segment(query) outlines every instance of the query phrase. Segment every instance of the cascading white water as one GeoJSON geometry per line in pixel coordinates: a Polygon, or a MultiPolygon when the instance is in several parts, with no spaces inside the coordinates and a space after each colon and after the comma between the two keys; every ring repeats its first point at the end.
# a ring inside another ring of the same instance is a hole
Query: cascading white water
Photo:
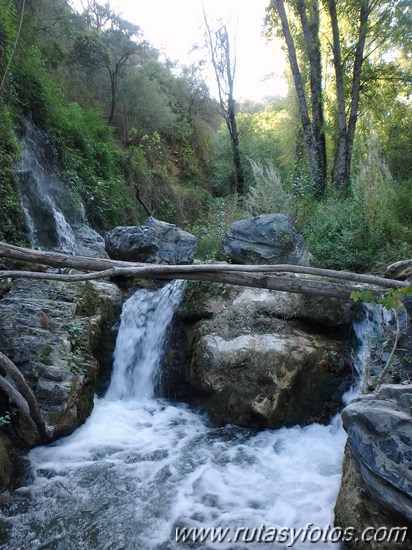
{"type": "Polygon", "coordinates": [[[75,200],[67,185],[62,182],[54,165],[54,154],[45,134],[41,131],[29,120],[22,120],[22,134],[19,138],[21,153],[15,176],[19,184],[21,202],[30,241],[33,248],[48,249],[56,248],[67,253],[91,256],[104,256],[104,240],[98,233],[88,226],[83,206],[79,199],[75,200]]]}
{"type": "MultiPolygon", "coordinates": [[[[44,247],[44,242],[38,231],[44,223],[41,212],[49,212],[54,222],[54,228],[57,239],[56,246],[66,252],[75,253],[76,249],[75,237],[72,229],[61,210],[57,205],[53,197],[53,189],[56,185],[56,178],[52,171],[48,169],[47,162],[42,157],[41,152],[44,148],[44,138],[40,131],[33,126],[29,121],[24,121],[25,131],[20,140],[20,145],[22,149],[21,156],[17,168],[18,179],[20,180],[20,191],[23,210],[29,230],[29,236],[33,247],[40,248],[44,247]]],[[[51,235],[47,237],[54,239],[51,235]]]]}
{"type": "MultiPolygon", "coordinates": [[[[337,416],[329,426],[315,425],[257,432],[229,425],[221,428],[210,427],[205,415],[198,414],[185,405],[153,398],[155,380],[167,327],[179,299],[181,288],[178,283],[172,283],[157,291],[140,290],[125,303],[117,343],[113,379],[106,397],[95,401],[95,407],[88,421],[71,435],[48,446],[36,448],[29,454],[33,475],[31,483],[17,491],[15,502],[6,515],[0,518],[0,547],[11,550],[20,549],[97,549],[168,550],[180,548],[223,549],[262,548],[262,544],[242,542],[242,538],[236,543],[193,543],[189,545],[175,542],[175,527],[229,527],[232,535],[237,528],[283,527],[302,528],[311,523],[318,527],[333,525],[333,508],[340,482],[342,458],[346,437],[337,416]]],[[[339,549],[338,543],[295,543],[294,548],[339,549]]],[[[359,323],[357,335],[365,341],[367,324],[359,323]]],[[[286,544],[270,544],[269,548],[287,548],[286,544]]]]}
{"type": "Polygon", "coordinates": [[[105,399],[114,400],[120,400],[133,399],[138,400],[149,399],[153,397],[156,377],[167,329],[169,325],[176,307],[180,301],[183,288],[183,282],[179,282],[165,286],[156,292],[149,290],[142,290],[134,294],[124,305],[121,317],[121,328],[119,332],[114,353],[114,362],[112,378],[105,399]]]}

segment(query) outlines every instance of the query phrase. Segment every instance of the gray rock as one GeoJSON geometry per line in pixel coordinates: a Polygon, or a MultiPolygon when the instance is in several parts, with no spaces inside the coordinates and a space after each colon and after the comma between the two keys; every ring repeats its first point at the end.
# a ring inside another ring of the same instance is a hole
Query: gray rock
{"type": "Polygon", "coordinates": [[[396,262],[387,267],[385,274],[385,277],[395,279],[405,280],[406,279],[412,279],[412,259],[407,259],[409,260],[404,260],[396,262]]]}
{"type": "Polygon", "coordinates": [[[217,334],[200,337],[190,367],[190,383],[201,392],[210,396],[208,407],[218,422],[230,422],[247,426],[281,427],[327,420],[331,412],[338,408],[350,374],[349,362],[343,359],[339,343],[319,336],[310,336],[297,329],[283,325],[278,332],[245,335],[226,340],[217,334]]]}
{"type": "MultiPolygon", "coordinates": [[[[12,284],[9,290],[0,301],[0,350],[13,361],[25,377],[35,394],[42,414],[54,437],[70,434],[85,420],[92,408],[99,368],[100,350],[104,351],[110,364],[116,336],[111,331],[111,327],[117,319],[121,308],[122,292],[113,284],[100,282],[72,283],[21,280],[12,284]]],[[[29,447],[38,444],[37,435],[17,417],[13,427],[29,447]]]]}
{"type": "Polygon", "coordinates": [[[255,317],[263,315],[288,319],[299,319],[322,325],[335,327],[345,325],[350,326],[354,316],[354,312],[350,302],[328,297],[312,296],[308,296],[280,291],[272,291],[264,289],[256,289],[248,288],[240,292],[233,302],[233,310],[249,308],[253,309],[255,317]]]}
{"type": "Polygon", "coordinates": [[[356,464],[361,475],[363,482],[381,505],[402,515],[412,522],[412,385],[384,385],[379,389],[378,393],[359,397],[350,403],[342,413],[343,425],[348,434],[348,443],[352,458],[356,464]]]}
{"type": "Polygon", "coordinates": [[[196,249],[196,238],[191,234],[177,227],[176,225],[157,220],[150,216],[143,225],[126,227],[120,226],[115,228],[107,233],[105,239],[106,250],[110,258],[120,260],[135,262],[177,264],[189,264],[193,262],[196,249]]]}
{"type": "Polygon", "coordinates": [[[320,326],[321,309],[311,315],[318,320],[308,324],[310,313],[303,304],[300,310],[302,319],[293,315],[294,297],[290,295],[291,304],[287,304],[287,296],[282,294],[280,301],[277,292],[225,287],[196,282],[188,284],[185,298],[180,313],[189,348],[186,375],[189,386],[197,391],[199,398],[215,420],[220,423],[232,422],[239,425],[250,426],[278,427],[284,425],[305,424],[315,421],[325,421],[340,407],[342,394],[347,390],[351,379],[350,363],[347,353],[347,338],[349,331],[339,326],[338,308],[334,308],[334,315],[329,314],[329,328],[325,337],[320,326]]]}
{"type": "Polygon", "coordinates": [[[78,255],[92,257],[109,258],[105,250],[105,245],[104,238],[100,235],[88,225],[83,224],[74,226],[73,229],[76,241],[76,252],[78,255]]]}
{"type": "Polygon", "coordinates": [[[288,216],[281,214],[266,214],[233,223],[225,236],[223,243],[223,250],[233,263],[281,264],[285,263],[297,265],[309,265],[309,254],[305,246],[303,237],[295,232],[293,220],[288,216]]]}

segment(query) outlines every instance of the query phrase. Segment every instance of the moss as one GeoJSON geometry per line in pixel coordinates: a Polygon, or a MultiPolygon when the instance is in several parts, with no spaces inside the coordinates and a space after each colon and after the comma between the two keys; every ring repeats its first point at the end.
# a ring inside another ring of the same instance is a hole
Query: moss
{"type": "Polygon", "coordinates": [[[98,303],[98,299],[97,294],[94,289],[92,285],[87,281],[84,286],[84,292],[81,298],[78,303],[76,310],[76,315],[90,317],[96,314],[98,303]]]}

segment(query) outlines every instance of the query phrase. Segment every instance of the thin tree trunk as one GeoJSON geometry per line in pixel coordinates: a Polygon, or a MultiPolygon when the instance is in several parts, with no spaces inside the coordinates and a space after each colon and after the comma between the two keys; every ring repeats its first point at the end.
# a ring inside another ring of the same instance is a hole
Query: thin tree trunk
{"type": "Polygon", "coordinates": [[[313,140],[316,153],[317,167],[317,190],[316,194],[320,197],[324,194],[326,186],[327,170],[326,145],[324,125],[323,103],[322,94],[322,69],[319,36],[319,26],[320,26],[318,1],[316,0],[311,9],[309,6],[309,19],[306,6],[304,0],[298,0],[297,7],[301,22],[305,40],[310,66],[310,78],[312,117],[313,140]]]}
{"type": "Polygon", "coordinates": [[[318,164],[312,131],[312,128],[309,116],[308,111],[303,83],[297,60],[296,49],[290,29],[286,12],[283,0],[274,0],[274,8],[278,11],[282,26],[282,30],[288,50],[288,55],[294,81],[302,127],[305,141],[307,148],[310,167],[317,181],[319,176],[318,171],[318,164]]]}
{"type": "Polygon", "coordinates": [[[114,116],[115,110],[116,99],[117,85],[117,71],[112,71],[109,69],[110,78],[111,86],[111,108],[107,123],[109,125],[111,124],[114,116]]]}
{"type": "Polygon", "coordinates": [[[349,118],[347,130],[346,147],[345,174],[345,185],[349,180],[350,172],[354,139],[358,115],[359,104],[361,84],[361,75],[364,56],[364,50],[368,26],[368,20],[370,12],[369,0],[362,0],[359,21],[359,35],[355,53],[351,97],[351,102],[349,118]]]}
{"type": "Polygon", "coordinates": [[[236,182],[235,183],[236,192],[239,194],[244,194],[244,175],[243,168],[241,162],[240,150],[239,143],[239,138],[236,121],[235,110],[235,102],[231,100],[228,107],[228,129],[230,134],[232,146],[236,182]]]}
{"type": "Polygon", "coordinates": [[[338,131],[338,139],[336,155],[334,163],[333,178],[337,187],[342,188],[346,185],[348,181],[346,177],[346,134],[347,130],[346,125],[346,108],[344,82],[343,67],[340,40],[340,34],[335,0],[328,0],[327,4],[329,11],[331,23],[333,40],[333,52],[335,72],[337,101],[338,131]]]}
{"type": "Polygon", "coordinates": [[[229,37],[225,25],[216,33],[215,41],[207,19],[206,13],[203,8],[203,12],[210,52],[218,89],[220,106],[229,132],[233,155],[233,161],[235,173],[235,189],[237,193],[244,194],[244,174],[240,152],[239,137],[236,120],[236,103],[234,97],[234,86],[236,66],[236,56],[232,64],[229,37]],[[218,47],[220,47],[222,60],[217,58],[218,47]]]}

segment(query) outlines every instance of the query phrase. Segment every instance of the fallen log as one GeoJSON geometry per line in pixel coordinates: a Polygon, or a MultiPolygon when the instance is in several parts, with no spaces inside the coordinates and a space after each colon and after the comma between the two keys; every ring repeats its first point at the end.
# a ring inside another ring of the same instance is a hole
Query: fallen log
{"type": "Polygon", "coordinates": [[[394,288],[404,288],[410,286],[409,282],[391,280],[370,275],[284,264],[280,265],[241,265],[219,264],[175,265],[155,265],[89,257],[75,256],[53,252],[26,249],[0,242],[0,256],[18,261],[45,265],[61,268],[72,268],[77,270],[92,271],[92,273],[84,274],[41,273],[24,271],[0,271],[0,278],[30,278],[69,281],[88,280],[111,277],[131,277],[142,278],[200,280],[305,294],[348,299],[352,291],[369,289],[375,295],[379,295],[382,291],[377,289],[376,285],[385,289],[394,288]],[[328,279],[327,281],[307,278],[309,275],[328,279]],[[357,284],[341,283],[343,281],[350,281],[357,284]],[[297,277],[298,273],[306,277],[297,277]]]}

